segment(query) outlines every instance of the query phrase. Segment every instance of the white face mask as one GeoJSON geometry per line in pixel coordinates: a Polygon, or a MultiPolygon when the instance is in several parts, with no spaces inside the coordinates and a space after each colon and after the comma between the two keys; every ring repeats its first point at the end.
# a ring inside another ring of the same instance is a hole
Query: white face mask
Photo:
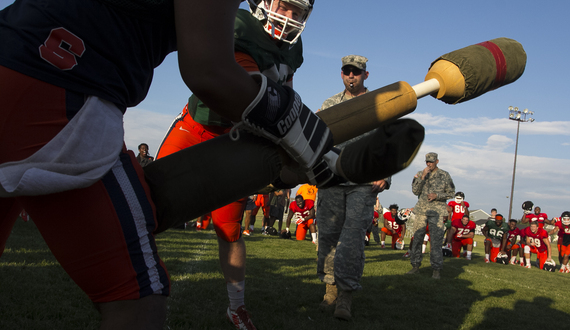
{"type": "Polygon", "coordinates": [[[464,200],[463,199],[462,197],[455,197],[455,202],[459,204],[460,203],[464,200]]]}

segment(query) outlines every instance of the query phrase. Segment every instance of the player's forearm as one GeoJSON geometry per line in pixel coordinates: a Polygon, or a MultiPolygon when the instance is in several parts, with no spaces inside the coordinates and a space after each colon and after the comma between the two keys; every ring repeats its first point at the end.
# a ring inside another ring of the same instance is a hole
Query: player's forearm
{"type": "Polygon", "coordinates": [[[233,33],[235,18],[240,1],[234,0],[214,5],[208,1],[175,0],[175,21],[177,34],[178,56],[180,72],[183,80],[196,96],[206,104],[213,111],[233,121],[240,121],[243,110],[253,101],[259,90],[259,86],[235,60],[233,33]],[[201,48],[197,52],[197,47],[201,48]]]}

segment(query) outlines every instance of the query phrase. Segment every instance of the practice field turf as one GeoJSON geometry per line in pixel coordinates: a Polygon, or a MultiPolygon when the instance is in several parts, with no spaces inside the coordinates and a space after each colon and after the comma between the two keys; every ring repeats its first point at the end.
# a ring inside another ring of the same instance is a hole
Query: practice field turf
{"type": "MultiPolygon", "coordinates": [[[[338,321],[329,314],[317,311],[326,287],[316,278],[316,253],[314,245],[308,240],[299,242],[261,235],[258,228],[252,237],[245,237],[247,248],[246,304],[258,329],[465,329],[533,329],[547,327],[551,329],[568,329],[570,324],[570,274],[550,273],[535,268],[527,269],[517,266],[484,263],[481,237],[472,260],[446,258],[441,280],[432,280],[428,253],[418,275],[402,275],[411,268],[408,259],[402,258],[403,252],[382,248],[373,242],[366,249],[366,264],[362,281],[363,290],[354,294],[352,322],[338,321]]],[[[99,316],[86,297],[67,276],[47,248],[33,223],[18,220],[0,262],[0,329],[97,329],[99,316]]],[[[225,283],[219,267],[216,236],[213,230],[199,231],[187,230],[170,230],[157,236],[160,254],[171,274],[172,292],[169,300],[167,329],[233,329],[223,316],[228,303],[225,283]]]]}

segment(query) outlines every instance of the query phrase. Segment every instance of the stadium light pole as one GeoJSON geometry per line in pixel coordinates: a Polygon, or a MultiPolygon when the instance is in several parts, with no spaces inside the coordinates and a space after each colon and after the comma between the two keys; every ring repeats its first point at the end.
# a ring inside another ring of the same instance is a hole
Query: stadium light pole
{"type": "Polygon", "coordinates": [[[508,111],[509,109],[509,119],[517,121],[517,128],[515,148],[514,161],[512,176],[511,190],[510,195],[510,203],[508,216],[508,220],[512,219],[511,218],[512,212],[513,199],[515,179],[518,145],[520,126],[520,122],[532,122],[536,119],[529,117],[527,120],[527,116],[534,115],[534,112],[530,111],[527,109],[520,111],[518,107],[509,106],[508,111]]]}

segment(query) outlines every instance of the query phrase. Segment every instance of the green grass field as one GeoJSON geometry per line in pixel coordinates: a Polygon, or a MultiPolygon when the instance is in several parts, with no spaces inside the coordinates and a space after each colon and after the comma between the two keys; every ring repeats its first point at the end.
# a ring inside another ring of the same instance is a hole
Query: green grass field
{"type": "MultiPolygon", "coordinates": [[[[374,242],[366,248],[366,263],[362,282],[363,290],[355,293],[353,301],[353,320],[349,322],[338,321],[330,314],[317,311],[324,292],[324,286],[316,277],[316,254],[314,246],[309,240],[300,242],[262,235],[257,232],[251,237],[246,237],[247,254],[246,304],[258,329],[499,329],[534,329],[546,326],[555,329],[567,329],[570,325],[570,274],[550,273],[535,268],[527,269],[517,266],[484,263],[481,237],[472,261],[446,258],[441,280],[432,280],[427,253],[419,275],[402,275],[411,268],[408,259],[402,258],[403,252],[380,248],[374,242]]],[[[97,329],[99,316],[87,298],[66,275],[49,251],[32,222],[25,223],[18,220],[0,262],[0,329],[97,329]]],[[[223,315],[228,303],[224,280],[219,268],[216,236],[213,230],[197,232],[188,230],[170,230],[157,236],[160,254],[170,271],[172,287],[168,310],[167,329],[232,329],[223,315]]]]}

